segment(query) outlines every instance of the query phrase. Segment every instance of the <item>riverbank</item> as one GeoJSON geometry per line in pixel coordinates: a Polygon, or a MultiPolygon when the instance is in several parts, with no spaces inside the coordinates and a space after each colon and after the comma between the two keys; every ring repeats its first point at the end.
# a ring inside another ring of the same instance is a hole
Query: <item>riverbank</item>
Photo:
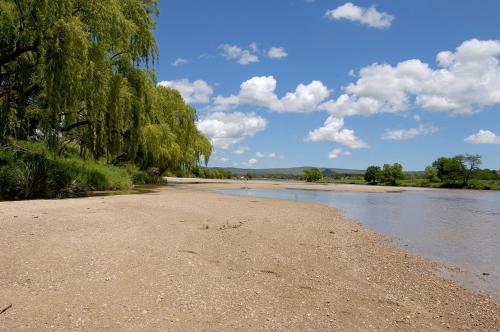
{"type": "Polygon", "coordinates": [[[436,265],[424,259],[390,246],[381,236],[362,227],[359,223],[342,218],[336,209],[317,204],[245,197],[233,197],[194,189],[164,188],[152,194],[44,201],[0,202],[0,311],[12,304],[0,317],[0,326],[6,330],[231,330],[285,329],[290,330],[498,330],[500,326],[500,306],[488,297],[471,293],[430,272],[436,265]]]}
{"type": "Polygon", "coordinates": [[[320,183],[310,183],[299,181],[256,180],[226,180],[210,179],[186,178],[168,177],[167,180],[170,185],[185,185],[189,186],[194,185],[199,189],[211,189],[215,188],[234,189],[246,188],[247,189],[289,189],[312,190],[338,191],[375,193],[386,192],[399,192],[409,190],[437,190],[432,188],[399,187],[383,186],[377,186],[354,184],[320,183]]]}
{"type": "Polygon", "coordinates": [[[253,189],[291,189],[314,190],[360,192],[376,193],[379,192],[388,192],[444,190],[446,191],[453,190],[484,191],[495,191],[500,190],[499,186],[493,184],[489,187],[461,188],[451,188],[445,187],[437,183],[431,185],[404,180],[397,186],[389,186],[380,184],[374,185],[367,184],[364,180],[354,181],[345,180],[323,181],[311,183],[297,180],[256,179],[252,180],[218,179],[186,178],[167,177],[169,183],[176,184],[195,184],[198,186],[202,185],[206,188],[223,185],[226,189],[235,189],[243,186],[253,189]]]}
{"type": "Polygon", "coordinates": [[[135,185],[156,184],[163,184],[163,178],[159,175],[158,170],[153,169],[149,172],[143,171],[132,163],[117,166],[111,165],[104,160],[94,160],[90,158],[83,158],[75,147],[66,147],[64,153],[57,153],[49,149],[48,144],[41,142],[29,142],[12,140],[0,146],[0,201],[10,201],[32,199],[72,198],[90,196],[96,191],[113,191],[120,192],[134,190],[135,185]]]}

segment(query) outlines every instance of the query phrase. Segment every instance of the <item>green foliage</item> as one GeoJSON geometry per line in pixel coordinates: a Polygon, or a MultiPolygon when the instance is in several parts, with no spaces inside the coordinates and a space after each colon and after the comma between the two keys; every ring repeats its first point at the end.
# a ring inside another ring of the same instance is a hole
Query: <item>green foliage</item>
{"type": "Polygon", "coordinates": [[[371,166],[367,168],[364,178],[367,183],[375,185],[376,184],[380,182],[382,177],[382,169],[378,166],[371,166]]]}
{"type": "Polygon", "coordinates": [[[57,180],[64,176],[64,174],[59,174],[58,170],[55,165],[41,155],[36,154],[34,155],[24,156],[24,158],[18,158],[21,156],[11,153],[7,154],[3,154],[0,158],[0,199],[4,199],[10,197],[30,198],[40,196],[41,193],[50,192],[57,189],[59,184],[57,180]]]}
{"type": "Polygon", "coordinates": [[[310,168],[304,170],[304,178],[306,182],[316,182],[322,179],[322,175],[321,171],[317,168],[310,168]]]}
{"type": "Polygon", "coordinates": [[[436,168],[432,166],[427,166],[424,172],[424,177],[427,181],[431,182],[435,182],[439,181],[438,172],[436,168]]]}
{"type": "Polygon", "coordinates": [[[110,165],[103,161],[85,160],[78,156],[78,151],[70,148],[66,152],[64,156],[55,155],[49,151],[44,143],[34,143],[22,141],[17,141],[9,145],[5,145],[0,151],[0,200],[8,200],[42,198],[54,198],[84,196],[93,191],[126,190],[131,189],[134,184],[161,184],[165,182],[156,168],[143,171],[132,165],[125,165],[121,167],[110,165]]]}
{"type": "Polygon", "coordinates": [[[85,161],[76,156],[75,157],[65,158],[56,158],[56,163],[65,173],[68,177],[66,184],[70,183],[86,190],[86,191],[93,190],[101,191],[110,190],[121,190],[130,189],[133,184],[132,179],[124,168],[107,165],[104,163],[93,161],[85,161]]]}
{"type": "Polygon", "coordinates": [[[0,150],[0,200],[66,197],[81,196],[92,190],[107,190],[128,189],[132,187],[132,180],[125,169],[91,161],[85,161],[76,156],[50,158],[47,154],[25,150],[0,150]]]}
{"type": "Polygon", "coordinates": [[[459,186],[459,182],[464,179],[464,177],[466,170],[464,162],[464,156],[458,155],[452,158],[442,157],[437,160],[431,165],[437,169],[438,176],[441,181],[445,183],[446,186],[454,187],[459,186]]]}
{"type": "Polygon", "coordinates": [[[131,94],[140,97],[144,95],[144,87],[137,83],[135,76],[142,71],[139,67],[140,62],[149,63],[158,55],[153,30],[155,23],[153,15],[158,13],[157,0],[114,0],[104,1],[82,0],[0,0],[0,20],[3,24],[0,29],[0,60],[2,80],[0,95],[2,103],[8,105],[5,116],[11,120],[2,133],[22,139],[34,134],[34,130],[42,128],[46,137],[55,145],[59,139],[59,133],[76,124],[86,122],[86,128],[77,131],[88,139],[94,139],[86,143],[93,152],[97,152],[96,139],[105,142],[106,132],[102,122],[106,120],[108,102],[112,94],[112,82],[116,76],[130,81],[126,86],[131,94]],[[26,118],[26,106],[32,106],[37,110],[32,118],[26,118]]]}
{"type": "Polygon", "coordinates": [[[446,157],[442,157],[433,162],[432,166],[428,166],[421,177],[408,181],[404,181],[402,185],[412,186],[433,187],[479,189],[486,190],[500,190],[500,179],[499,172],[495,170],[485,169],[479,169],[483,158],[479,155],[473,155],[467,154],[465,155],[458,155],[451,158],[446,157]]]}
{"type": "MultiPolygon", "coordinates": [[[[377,166],[373,166],[363,175],[359,175],[356,170],[355,173],[333,172],[323,172],[323,175],[319,182],[324,183],[354,184],[364,185],[362,184],[382,184],[382,169],[377,166]],[[365,179],[366,174],[370,175],[365,179]]],[[[400,186],[417,187],[429,187],[434,188],[449,187],[449,185],[443,182],[438,178],[434,177],[437,173],[437,169],[430,165],[426,172],[405,172],[402,179],[400,173],[396,185],[400,186]],[[433,181],[428,180],[433,178],[433,181]]],[[[485,169],[475,169],[471,174],[469,182],[464,188],[472,189],[493,190],[500,190],[500,172],[495,170],[485,169]]],[[[271,169],[268,174],[257,174],[257,178],[266,179],[293,180],[303,180],[305,177],[292,173],[288,174],[284,173],[271,173],[274,171],[271,169]]],[[[457,182],[457,187],[462,187],[461,182],[457,182]]],[[[198,173],[193,174],[198,176],[198,173]]],[[[240,176],[245,173],[240,173],[240,176]]]]}
{"type": "Polygon", "coordinates": [[[466,154],[464,158],[464,168],[467,168],[466,169],[463,182],[463,186],[468,186],[469,180],[470,180],[473,173],[473,172],[477,171],[482,163],[482,157],[479,155],[474,155],[466,154]]]}
{"type": "Polygon", "coordinates": [[[498,172],[489,170],[481,170],[480,166],[482,163],[482,157],[479,155],[474,155],[466,154],[465,156],[461,155],[458,155],[452,158],[441,157],[434,162],[433,165],[437,170],[439,179],[443,182],[445,187],[472,187],[476,188],[480,186],[477,181],[469,186],[471,180],[498,180],[498,172]]]}
{"type": "Polygon", "coordinates": [[[475,179],[471,180],[467,187],[469,189],[490,190],[500,190],[500,180],[488,180],[475,179]]]}
{"type": "Polygon", "coordinates": [[[158,185],[161,184],[165,184],[166,182],[162,176],[155,169],[151,169],[147,171],[141,170],[134,166],[127,167],[127,171],[130,175],[133,183],[136,185],[154,184],[158,185]]]}
{"type": "Polygon", "coordinates": [[[500,180],[500,172],[494,170],[486,169],[479,169],[475,171],[474,170],[473,175],[472,175],[474,179],[483,180],[490,180],[488,181],[500,180]]]}
{"type": "Polygon", "coordinates": [[[212,151],[212,147],[209,141],[198,130],[195,124],[196,116],[196,110],[185,103],[178,91],[164,87],[157,87],[155,97],[149,118],[141,133],[141,148],[137,162],[144,168],[153,165],[163,170],[168,169],[175,172],[184,171],[190,172],[196,168],[201,158],[206,166],[212,151]]]}
{"type": "Polygon", "coordinates": [[[383,167],[381,176],[382,182],[394,186],[398,185],[398,181],[404,179],[403,165],[396,163],[392,165],[386,163],[383,167]]]}
{"type": "Polygon", "coordinates": [[[245,176],[246,179],[248,180],[252,180],[253,178],[253,174],[251,172],[247,172],[245,176]]]}
{"type": "Polygon", "coordinates": [[[108,163],[134,162],[144,170],[154,167],[189,173],[201,160],[208,163],[212,150],[211,143],[195,128],[196,110],[184,102],[178,92],[171,89],[156,86],[155,74],[149,68],[158,55],[153,29],[155,25],[154,15],[159,15],[157,0],[0,0],[0,143],[12,138],[19,140],[41,139],[47,143],[51,151],[63,155],[67,146],[76,146],[81,158],[99,160],[104,157],[108,163]]]}
{"type": "Polygon", "coordinates": [[[199,167],[201,168],[197,169],[195,174],[194,175],[200,178],[211,179],[229,179],[236,178],[236,175],[229,171],[222,168],[211,168],[199,167]]]}

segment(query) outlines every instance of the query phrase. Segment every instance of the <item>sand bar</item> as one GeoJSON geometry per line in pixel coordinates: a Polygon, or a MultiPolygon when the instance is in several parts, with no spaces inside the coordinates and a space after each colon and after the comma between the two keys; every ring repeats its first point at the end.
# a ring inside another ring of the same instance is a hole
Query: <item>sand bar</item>
{"type": "Polygon", "coordinates": [[[362,227],[359,223],[342,218],[337,210],[319,204],[222,195],[197,189],[165,188],[152,194],[44,201],[0,202],[0,309],[13,305],[0,316],[0,330],[12,331],[25,330],[179,330],[381,330],[386,331],[409,330],[459,330],[498,331],[500,327],[500,306],[491,298],[470,292],[430,272],[437,264],[393,247],[379,235],[362,227]]]}
{"type": "Polygon", "coordinates": [[[250,181],[244,180],[226,180],[208,179],[186,178],[167,177],[168,183],[173,184],[190,186],[194,185],[199,189],[238,189],[242,188],[253,189],[289,189],[312,190],[355,192],[366,192],[370,193],[387,192],[417,191],[420,190],[440,190],[433,188],[400,187],[386,186],[360,185],[355,184],[319,183],[308,183],[297,181],[284,181],[262,180],[254,180],[250,181]]]}

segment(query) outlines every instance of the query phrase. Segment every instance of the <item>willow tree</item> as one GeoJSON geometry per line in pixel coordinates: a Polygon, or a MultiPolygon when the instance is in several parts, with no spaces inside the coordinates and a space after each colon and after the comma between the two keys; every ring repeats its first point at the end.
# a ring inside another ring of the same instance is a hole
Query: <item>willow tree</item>
{"type": "MultiPolygon", "coordinates": [[[[111,0],[105,1],[83,0],[0,0],[0,37],[2,41],[0,48],[2,115],[8,122],[10,128],[3,128],[2,133],[21,138],[34,134],[34,129],[43,129],[44,135],[56,139],[60,134],[82,126],[88,126],[94,142],[93,150],[98,150],[95,144],[107,133],[101,133],[106,113],[114,109],[107,109],[112,83],[116,76],[122,76],[126,81],[138,71],[141,64],[148,65],[156,56],[157,50],[152,30],[154,23],[153,15],[158,13],[156,0],[111,0]],[[32,108],[31,112],[26,112],[28,107],[32,108]]],[[[131,94],[143,95],[144,86],[129,84],[131,94]]]]}
{"type": "Polygon", "coordinates": [[[157,0],[0,0],[0,140],[10,137],[21,139],[42,136],[54,150],[69,142],[77,142],[82,156],[106,157],[109,162],[120,156],[132,161],[139,160],[144,164],[150,163],[165,164],[187,167],[201,156],[210,156],[209,149],[204,139],[197,136],[194,126],[195,111],[186,107],[182,108],[182,116],[170,118],[159,113],[163,107],[161,93],[155,85],[155,74],[149,69],[158,55],[156,42],[152,31],[155,24],[154,16],[159,15],[157,0]],[[194,144],[189,137],[197,137],[194,144]]]}
{"type": "Polygon", "coordinates": [[[195,124],[196,118],[196,110],[184,101],[178,91],[165,87],[156,87],[154,104],[151,111],[148,115],[147,124],[143,129],[141,146],[142,158],[141,164],[154,164],[166,169],[181,170],[192,170],[202,158],[206,165],[212,152],[212,146],[208,139],[200,133],[195,124]]]}

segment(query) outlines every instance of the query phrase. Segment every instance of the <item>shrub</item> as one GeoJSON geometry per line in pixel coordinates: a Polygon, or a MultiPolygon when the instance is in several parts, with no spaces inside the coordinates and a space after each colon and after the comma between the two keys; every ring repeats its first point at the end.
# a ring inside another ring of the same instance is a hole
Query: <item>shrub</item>
{"type": "Polygon", "coordinates": [[[381,177],[382,175],[382,181],[393,186],[397,185],[399,180],[403,180],[404,178],[404,174],[402,165],[398,163],[396,163],[392,165],[386,163],[383,167],[381,177]]]}
{"type": "Polygon", "coordinates": [[[304,170],[304,178],[306,182],[316,182],[322,179],[322,175],[321,171],[317,168],[310,168],[304,170]]]}
{"type": "Polygon", "coordinates": [[[0,200],[8,200],[81,196],[92,190],[124,190],[132,187],[132,178],[125,168],[110,166],[97,161],[84,160],[76,156],[60,157],[50,157],[50,154],[43,151],[43,147],[32,145],[33,149],[28,150],[23,147],[17,147],[11,150],[0,150],[0,200]]]}
{"type": "Polygon", "coordinates": [[[44,198],[55,197],[69,180],[68,175],[61,169],[57,163],[38,153],[32,154],[13,152],[2,152],[0,156],[2,166],[0,169],[0,199],[21,199],[44,198]]]}
{"type": "Polygon", "coordinates": [[[439,181],[438,172],[438,171],[435,167],[431,166],[427,166],[424,172],[424,178],[430,182],[435,182],[439,181]]]}
{"type": "Polygon", "coordinates": [[[162,184],[166,182],[166,180],[159,173],[154,171],[154,170],[143,171],[134,166],[128,166],[127,169],[128,173],[131,175],[133,183],[137,185],[154,184],[162,184]]]}
{"type": "Polygon", "coordinates": [[[382,171],[380,167],[378,166],[371,166],[367,168],[364,178],[367,183],[375,185],[379,182],[380,182],[382,175],[382,171]]]}

